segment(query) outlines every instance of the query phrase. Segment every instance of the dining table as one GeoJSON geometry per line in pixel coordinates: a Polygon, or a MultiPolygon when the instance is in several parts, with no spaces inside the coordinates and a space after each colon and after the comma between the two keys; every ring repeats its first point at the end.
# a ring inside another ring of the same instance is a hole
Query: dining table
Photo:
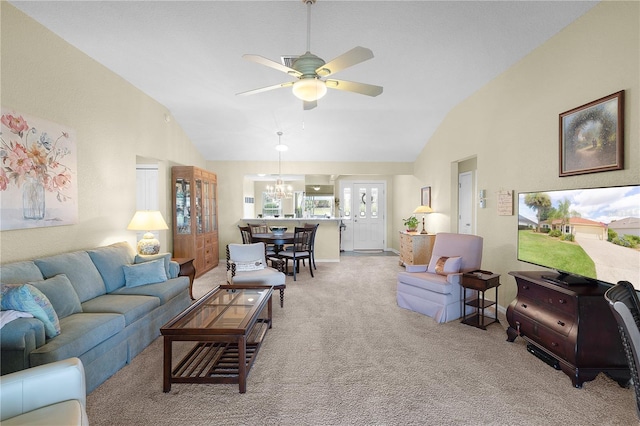
{"type": "Polygon", "coordinates": [[[252,242],[263,242],[268,245],[273,245],[276,254],[283,250],[285,244],[294,244],[294,232],[286,232],[282,234],[276,234],[272,233],[257,233],[251,234],[252,242]]]}

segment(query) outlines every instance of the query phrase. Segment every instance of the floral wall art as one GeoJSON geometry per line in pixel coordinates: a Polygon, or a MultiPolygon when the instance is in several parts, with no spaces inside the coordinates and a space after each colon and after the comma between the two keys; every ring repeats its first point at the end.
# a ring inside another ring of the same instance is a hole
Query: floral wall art
{"type": "Polygon", "coordinates": [[[1,113],[0,148],[0,231],[19,229],[77,224],[78,212],[76,163],[77,159],[75,132],[65,126],[13,111],[3,107],[1,113]]]}

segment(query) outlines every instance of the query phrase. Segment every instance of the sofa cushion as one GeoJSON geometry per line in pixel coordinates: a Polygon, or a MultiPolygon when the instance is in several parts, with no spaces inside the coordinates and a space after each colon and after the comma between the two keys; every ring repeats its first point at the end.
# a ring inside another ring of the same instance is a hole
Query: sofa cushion
{"type": "Polygon", "coordinates": [[[189,278],[185,276],[181,276],[176,278],[170,279],[164,282],[144,285],[133,287],[122,287],[110,294],[135,295],[141,295],[154,296],[159,298],[162,305],[182,292],[187,290],[189,286],[189,278]]]}
{"type": "Polygon", "coordinates": [[[5,284],[21,284],[30,281],[34,281],[43,280],[44,278],[40,270],[33,261],[22,261],[0,266],[0,283],[5,284]]]}
{"type": "Polygon", "coordinates": [[[258,271],[236,272],[236,275],[231,278],[231,284],[235,284],[257,282],[273,286],[285,284],[286,278],[285,274],[272,268],[266,268],[258,271]]]}
{"type": "Polygon", "coordinates": [[[447,275],[453,273],[459,273],[462,259],[458,256],[446,257],[448,256],[432,256],[427,272],[434,273],[441,275],[447,275]]]}
{"type": "Polygon", "coordinates": [[[110,245],[86,251],[98,270],[105,284],[107,294],[112,291],[125,285],[125,279],[122,265],[134,264],[135,254],[134,249],[126,242],[121,242],[110,245]]]}
{"type": "Polygon", "coordinates": [[[86,251],[79,251],[33,260],[41,271],[45,278],[50,278],[59,274],[66,274],[68,278],[75,290],[81,303],[85,301],[106,293],[106,287],[99,272],[86,251]]]}
{"type": "Polygon", "coordinates": [[[166,274],[168,278],[172,277],[171,274],[171,253],[161,253],[153,255],[142,255],[138,254],[135,256],[134,263],[139,264],[156,260],[161,259],[163,260],[166,274]]]}
{"type": "Polygon", "coordinates": [[[71,283],[65,274],[60,274],[46,280],[40,281],[34,281],[29,283],[38,289],[47,296],[59,318],[64,318],[72,314],[82,312],[81,303],[71,283]]]}
{"type": "Polygon", "coordinates": [[[33,317],[43,322],[46,336],[50,338],[57,336],[60,332],[60,326],[58,317],[53,307],[47,297],[38,289],[28,284],[21,285],[6,285],[2,286],[2,297],[0,304],[2,310],[14,310],[31,314],[33,317]]]}
{"type": "Polygon", "coordinates": [[[160,306],[160,302],[159,298],[151,296],[135,295],[121,295],[107,294],[90,300],[82,304],[83,313],[118,313],[124,315],[127,326],[139,319],[160,306]]]}
{"type": "Polygon", "coordinates": [[[63,332],[54,339],[49,340],[46,344],[31,352],[29,356],[32,366],[39,365],[67,358],[80,356],[121,331],[125,328],[125,319],[123,315],[110,313],[78,313],[68,316],[60,321],[63,332]]]}
{"type": "Polygon", "coordinates": [[[168,280],[163,258],[155,260],[133,265],[124,265],[123,267],[125,279],[125,287],[136,287],[142,285],[164,282],[168,280]]]}
{"type": "Polygon", "coordinates": [[[411,273],[403,272],[399,272],[397,276],[398,282],[410,285],[422,289],[428,290],[436,293],[447,294],[451,293],[452,289],[452,284],[449,283],[446,276],[436,274],[427,272],[411,273]]]}

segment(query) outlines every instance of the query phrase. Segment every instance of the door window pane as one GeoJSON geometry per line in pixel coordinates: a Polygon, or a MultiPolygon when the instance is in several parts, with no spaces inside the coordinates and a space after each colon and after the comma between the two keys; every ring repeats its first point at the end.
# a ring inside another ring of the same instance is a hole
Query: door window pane
{"type": "Polygon", "coordinates": [[[366,188],[359,188],[359,217],[363,218],[367,216],[367,202],[366,197],[367,193],[366,188]]]}
{"type": "Polygon", "coordinates": [[[351,196],[351,188],[344,188],[343,191],[342,203],[341,207],[343,212],[343,216],[348,218],[351,217],[351,207],[352,203],[351,196]]]}
{"type": "Polygon", "coordinates": [[[371,188],[371,200],[370,213],[372,218],[377,218],[378,216],[378,203],[379,199],[378,192],[378,188],[371,188]]]}

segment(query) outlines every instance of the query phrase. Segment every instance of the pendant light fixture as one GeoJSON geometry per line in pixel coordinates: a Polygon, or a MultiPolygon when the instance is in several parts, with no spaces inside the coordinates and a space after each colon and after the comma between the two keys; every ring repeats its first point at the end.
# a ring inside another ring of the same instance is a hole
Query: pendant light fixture
{"type": "Polygon", "coordinates": [[[282,179],[281,170],[281,153],[289,148],[287,146],[281,143],[281,137],[283,133],[280,131],[277,132],[278,138],[278,145],[276,145],[276,149],[278,152],[278,177],[276,181],[275,185],[268,185],[266,189],[268,196],[274,199],[289,199],[293,197],[292,188],[290,185],[285,185],[282,179]]]}

